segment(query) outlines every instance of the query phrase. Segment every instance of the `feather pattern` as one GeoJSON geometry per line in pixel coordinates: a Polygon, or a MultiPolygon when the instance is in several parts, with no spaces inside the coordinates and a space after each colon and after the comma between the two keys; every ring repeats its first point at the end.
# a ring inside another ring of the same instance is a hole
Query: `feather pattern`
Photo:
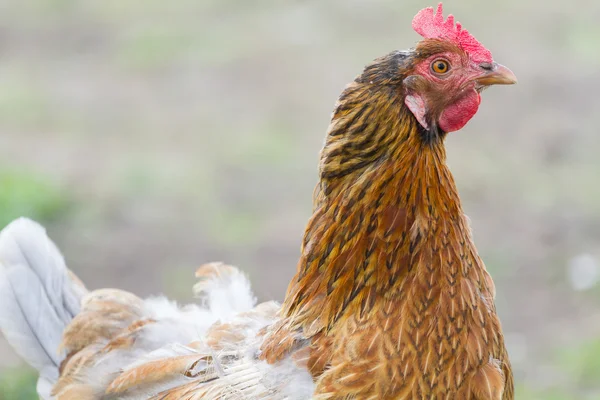
{"type": "Polygon", "coordinates": [[[62,346],[75,355],[64,362],[64,371],[52,393],[59,399],[69,398],[71,391],[84,389],[94,398],[101,398],[104,394],[132,399],[145,399],[194,380],[201,381],[214,377],[214,371],[220,370],[217,361],[223,357],[202,342],[210,335],[211,326],[216,326],[253,309],[255,302],[246,277],[237,269],[217,263],[201,266],[196,273],[200,280],[195,287],[196,296],[202,300],[200,305],[179,306],[175,303],[161,297],[142,300],[129,293],[113,289],[104,289],[93,292],[83,298],[81,311],[75,318],[65,333],[62,346]]]}

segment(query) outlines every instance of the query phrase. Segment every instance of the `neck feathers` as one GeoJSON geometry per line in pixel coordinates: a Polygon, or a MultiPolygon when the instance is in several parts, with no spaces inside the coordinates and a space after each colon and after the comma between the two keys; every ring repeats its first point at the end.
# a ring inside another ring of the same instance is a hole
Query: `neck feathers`
{"type": "MultiPolygon", "coordinates": [[[[403,284],[406,277],[420,261],[427,247],[436,246],[433,240],[441,228],[445,233],[467,231],[454,181],[445,163],[443,137],[430,138],[406,108],[396,85],[375,85],[363,79],[364,74],[344,91],[334,112],[320,164],[320,182],[315,193],[314,213],[307,226],[297,273],[290,284],[284,304],[284,314],[294,326],[301,327],[307,336],[330,329],[346,312],[368,314],[377,298],[392,296],[403,284]]],[[[465,242],[470,243],[470,238],[457,238],[465,242]]]]}

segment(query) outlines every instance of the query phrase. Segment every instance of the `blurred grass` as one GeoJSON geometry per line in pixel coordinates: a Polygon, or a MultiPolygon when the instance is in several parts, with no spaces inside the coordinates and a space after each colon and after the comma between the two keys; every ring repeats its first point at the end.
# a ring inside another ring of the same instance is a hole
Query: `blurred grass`
{"type": "Polygon", "coordinates": [[[544,389],[529,387],[517,381],[515,398],[527,400],[595,400],[600,398],[600,392],[597,385],[600,374],[600,339],[596,338],[582,343],[566,346],[558,350],[554,356],[557,378],[548,381],[544,389]]]}
{"type": "Polygon", "coordinates": [[[14,219],[23,216],[44,222],[48,222],[59,216],[66,208],[68,204],[67,196],[58,186],[51,183],[48,178],[41,175],[21,171],[5,170],[0,169],[0,226],[4,226],[14,219]]]}
{"type": "Polygon", "coordinates": [[[37,375],[33,370],[23,367],[3,371],[2,375],[0,375],[0,400],[37,400],[38,398],[36,390],[37,375]]]}
{"type": "Polygon", "coordinates": [[[577,400],[576,398],[561,391],[553,390],[535,390],[525,387],[521,385],[516,387],[515,392],[515,399],[520,400],[577,400]]]}
{"type": "Polygon", "coordinates": [[[118,63],[126,69],[130,69],[136,71],[152,70],[171,65],[174,59],[185,55],[190,46],[190,38],[183,35],[173,35],[172,31],[162,32],[156,28],[137,32],[123,42],[118,50],[116,57],[118,63]]]}
{"type": "MultiPolygon", "coordinates": [[[[569,375],[574,386],[583,390],[591,390],[598,389],[597,385],[600,378],[600,338],[596,338],[561,350],[558,357],[558,364],[563,366],[565,373],[569,375]]],[[[600,397],[600,392],[595,393],[600,397]]]]}
{"type": "Polygon", "coordinates": [[[22,73],[14,72],[4,79],[0,81],[0,112],[3,124],[18,127],[34,127],[51,121],[53,117],[53,111],[48,97],[38,85],[31,81],[31,78],[22,73]]]}

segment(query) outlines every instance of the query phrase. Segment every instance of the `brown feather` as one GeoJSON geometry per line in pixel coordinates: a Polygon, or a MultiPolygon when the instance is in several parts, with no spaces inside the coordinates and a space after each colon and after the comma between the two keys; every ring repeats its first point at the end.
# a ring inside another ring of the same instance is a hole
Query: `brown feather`
{"type": "MultiPolygon", "coordinates": [[[[130,369],[119,375],[119,377],[112,382],[107,389],[107,394],[119,394],[137,386],[165,381],[177,375],[193,378],[199,374],[193,370],[200,361],[206,364],[212,363],[212,358],[208,356],[204,356],[196,354],[182,356],[174,357],[152,361],[130,369]]],[[[213,371],[212,375],[216,378],[217,374],[213,371]]],[[[211,379],[206,377],[206,372],[204,379],[211,379]]]]}

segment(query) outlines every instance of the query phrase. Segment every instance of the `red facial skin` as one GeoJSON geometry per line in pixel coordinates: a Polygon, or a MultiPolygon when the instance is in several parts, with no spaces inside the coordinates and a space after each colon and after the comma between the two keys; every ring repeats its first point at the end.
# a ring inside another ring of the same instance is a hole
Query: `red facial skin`
{"type": "Polygon", "coordinates": [[[410,92],[407,96],[405,102],[423,127],[429,129],[426,116],[437,118],[437,124],[445,132],[452,132],[461,129],[477,112],[480,102],[479,88],[475,79],[481,76],[485,71],[481,65],[471,60],[467,53],[460,51],[455,52],[449,51],[431,56],[417,64],[414,69],[414,73],[424,81],[417,90],[410,92]],[[442,74],[432,71],[432,63],[444,59],[449,65],[447,72],[442,74]]]}

